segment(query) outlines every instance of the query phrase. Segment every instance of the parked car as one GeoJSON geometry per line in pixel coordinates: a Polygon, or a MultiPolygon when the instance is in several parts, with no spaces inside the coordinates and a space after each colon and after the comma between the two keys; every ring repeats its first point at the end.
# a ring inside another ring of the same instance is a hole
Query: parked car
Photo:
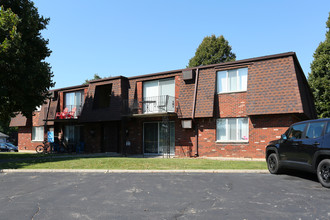
{"type": "Polygon", "coordinates": [[[271,141],[266,148],[266,159],[269,172],[275,175],[285,168],[296,169],[316,173],[319,181],[324,187],[330,188],[330,118],[326,119],[321,119],[305,121],[296,123],[290,126],[290,128],[283,134],[279,140],[271,141]]]}
{"type": "Polygon", "coordinates": [[[0,151],[11,152],[18,152],[18,150],[17,146],[14,145],[8,142],[6,143],[0,143],[0,151]]]}

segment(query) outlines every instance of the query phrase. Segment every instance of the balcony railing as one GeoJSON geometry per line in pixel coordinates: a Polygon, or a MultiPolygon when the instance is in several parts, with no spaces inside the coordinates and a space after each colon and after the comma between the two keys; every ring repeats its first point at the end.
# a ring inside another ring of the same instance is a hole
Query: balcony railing
{"type": "Polygon", "coordinates": [[[82,109],[82,105],[67,105],[63,108],[65,109],[61,112],[57,112],[56,115],[55,119],[77,119],[79,115],[80,116],[82,109]]]}
{"type": "Polygon", "coordinates": [[[130,100],[129,104],[128,101],[124,102],[124,109],[125,113],[132,114],[142,114],[163,113],[175,113],[176,100],[175,97],[167,95],[162,95],[164,96],[144,97],[143,99],[139,100],[136,99],[132,100],[130,100]]]}
{"type": "Polygon", "coordinates": [[[162,95],[164,96],[145,97],[142,102],[143,108],[143,114],[153,113],[157,113],[174,112],[175,108],[175,98],[171,96],[167,95],[162,95]]]}

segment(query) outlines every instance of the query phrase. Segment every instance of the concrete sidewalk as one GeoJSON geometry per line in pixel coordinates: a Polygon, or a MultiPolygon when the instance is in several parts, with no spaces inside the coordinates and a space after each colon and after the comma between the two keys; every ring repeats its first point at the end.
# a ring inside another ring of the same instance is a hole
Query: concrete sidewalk
{"type": "Polygon", "coordinates": [[[0,173],[255,173],[266,174],[270,172],[267,170],[238,170],[234,169],[212,170],[116,170],[96,169],[1,169],[0,173]]]}

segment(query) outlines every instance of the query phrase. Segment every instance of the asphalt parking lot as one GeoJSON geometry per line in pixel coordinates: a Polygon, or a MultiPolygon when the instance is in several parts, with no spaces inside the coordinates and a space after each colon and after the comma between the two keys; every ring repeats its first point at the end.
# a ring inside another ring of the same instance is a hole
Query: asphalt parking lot
{"type": "Polygon", "coordinates": [[[206,173],[94,173],[0,173],[0,219],[326,219],[330,219],[329,200],[330,190],[322,187],[316,180],[314,175],[278,175],[247,173],[242,174],[218,173],[212,174],[206,173]]]}

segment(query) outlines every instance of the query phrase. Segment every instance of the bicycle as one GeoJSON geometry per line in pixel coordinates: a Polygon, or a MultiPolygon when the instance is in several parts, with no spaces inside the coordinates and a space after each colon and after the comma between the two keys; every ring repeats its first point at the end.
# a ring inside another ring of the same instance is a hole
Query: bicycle
{"type": "Polygon", "coordinates": [[[43,145],[39,145],[36,147],[36,151],[38,154],[43,153],[51,153],[53,148],[53,144],[49,142],[45,141],[43,141],[43,145]]]}
{"type": "Polygon", "coordinates": [[[73,152],[73,148],[72,144],[69,144],[63,141],[58,141],[60,142],[57,142],[52,145],[53,146],[52,150],[53,149],[55,153],[71,153],[73,152]]]}

